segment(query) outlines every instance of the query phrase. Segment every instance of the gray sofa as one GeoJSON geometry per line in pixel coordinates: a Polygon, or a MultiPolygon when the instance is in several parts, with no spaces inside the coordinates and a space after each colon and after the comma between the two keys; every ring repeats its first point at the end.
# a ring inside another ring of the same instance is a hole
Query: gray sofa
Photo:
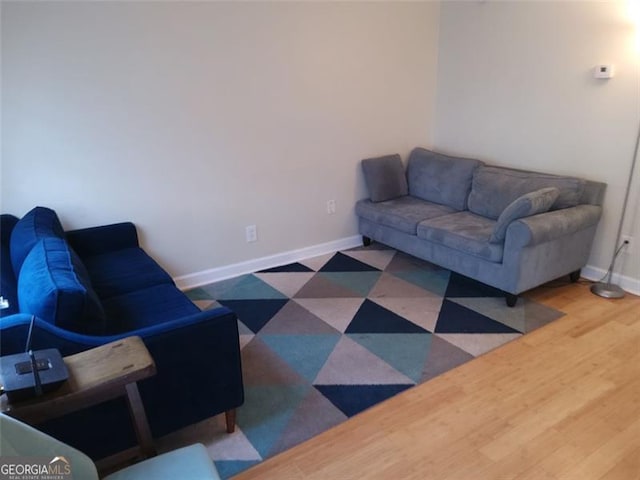
{"type": "Polygon", "coordinates": [[[370,197],[359,201],[356,205],[360,233],[366,246],[371,239],[504,291],[508,306],[514,306],[520,293],[567,274],[574,282],[579,278],[580,270],[587,262],[595,233],[601,215],[605,184],[584,179],[490,166],[476,159],[452,157],[417,147],[411,152],[406,171],[399,154],[362,160],[362,167],[370,197]]]}

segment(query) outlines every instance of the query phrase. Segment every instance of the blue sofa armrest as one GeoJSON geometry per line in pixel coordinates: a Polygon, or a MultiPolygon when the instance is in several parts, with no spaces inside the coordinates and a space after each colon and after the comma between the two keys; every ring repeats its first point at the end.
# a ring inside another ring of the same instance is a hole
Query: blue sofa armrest
{"type": "Polygon", "coordinates": [[[237,316],[225,307],[198,313],[179,319],[180,327],[169,330],[152,327],[131,333],[142,337],[156,363],[159,374],[140,383],[140,391],[147,407],[147,413],[154,436],[159,436],[220,413],[234,409],[244,403],[244,393],[237,316]],[[154,398],[153,404],[147,402],[147,398],[154,398]]]}
{"type": "Polygon", "coordinates": [[[66,238],[73,249],[82,257],[91,256],[127,248],[139,247],[137,231],[135,225],[130,222],[123,222],[114,224],[69,231],[65,232],[66,238]]]}
{"type": "MultiPolygon", "coordinates": [[[[50,348],[58,348],[63,356],[67,356],[117,340],[124,336],[96,336],[81,334],[62,329],[48,322],[36,317],[32,337],[32,349],[36,350],[50,348]]],[[[0,327],[0,355],[8,355],[24,351],[32,315],[24,313],[19,313],[3,318],[0,327]]]]}
{"type": "MultiPolygon", "coordinates": [[[[181,328],[190,329],[201,323],[215,323],[217,319],[231,317],[237,328],[237,322],[235,313],[226,307],[220,307],[215,309],[204,311],[159,324],[149,326],[115,335],[97,336],[78,333],[63,329],[41,319],[35,319],[32,337],[32,349],[58,348],[64,357],[130,336],[140,336],[147,344],[147,339],[163,338],[167,333],[172,333],[181,328]]],[[[20,313],[4,317],[0,326],[0,355],[7,355],[24,351],[25,344],[32,316],[24,313],[20,313]]]]}

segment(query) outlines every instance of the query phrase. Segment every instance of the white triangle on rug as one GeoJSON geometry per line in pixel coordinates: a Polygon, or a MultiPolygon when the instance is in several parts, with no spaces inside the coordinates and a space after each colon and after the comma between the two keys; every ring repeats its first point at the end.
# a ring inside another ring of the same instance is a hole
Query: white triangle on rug
{"type": "Polygon", "coordinates": [[[240,349],[242,350],[247,344],[251,342],[251,341],[255,336],[255,334],[251,333],[253,334],[241,334],[239,335],[239,339],[240,349]]]}
{"type": "Polygon", "coordinates": [[[328,254],[322,255],[314,257],[307,259],[301,260],[297,263],[299,263],[317,272],[336,254],[334,253],[330,253],[328,254]]]}
{"type": "Polygon", "coordinates": [[[415,384],[415,382],[400,372],[359,344],[344,335],[338,343],[313,382],[314,385],[355,385],[364,384],[368,385],[395,384],[415,384]]]}
{"type": "Polygon", "coordinates": [[[375,297],[391,297],[398,298],[427,297],[436,298],[442,300],[441,296],[436,294],[417,285],[409,282],[392,274],[384,272],[369,293],[368,297],[372,299],[375,297]]]}
{"type": "Polygon", "coordinates": [[[217,461],[231,460],[236,461],[251,461],[255,460],[259,461],[263,459],[244,434],[237,424],[234,432],[230,434],[225,431],[215,435],[213,439],[205,445],[212,460],[217,461]]]}
{"type": "Polygon", "coordinates": [[[350,251],[349,250],[341,252],[359,261],[374,267],[380,270],[385,270],[397,252],[394,250],[356,250],[350,251]]]}
{"type": "Polygon", "coordinates": [[[272,273],[257,273],[254,275],[266,283],[290,298],[294,296],[315,274],[315,272],[276,272],[272,273]]]}
{"type": "Polygon", "coordinates": [[[217,301],[213,300],[192,300],[193,303],[202,311],[203,311],[214,308],[219,305],[217,301]]]}
{"type": "Polygon", "coordinates": [[[373,302],[393,312],[430,332],[434,332],[443,300],[443,298],[439,297],[405,298],[396,298],[378,297],[376,298],[368,298],[373,302]]]}
{"type": "Polygon", "coordinates": [[[364,298],[309,298],[307,299],[295,299],[294,301],[313,314],[337,330],[343,333],[351,322],[364,301],[364,298]]]}
{"type": "Polygon", "coordinates": [[[519,299],[517,303],[514,307],[507,307],[503,297],[464,297],[457,298],[448,296],[447,300],[454,302],[510,327],[521,332],[525,332],[526,324],[526,320],[525,299],[519,299]]]}
{"type": "Polygon", "coordinates": [[[521,334],[513,333],[492,334],[490,333],[482,333],[478,334],[435,334],[439,337],[469,353],[474,356],[478,356],[509,342],[522,336],[521,334]]]}

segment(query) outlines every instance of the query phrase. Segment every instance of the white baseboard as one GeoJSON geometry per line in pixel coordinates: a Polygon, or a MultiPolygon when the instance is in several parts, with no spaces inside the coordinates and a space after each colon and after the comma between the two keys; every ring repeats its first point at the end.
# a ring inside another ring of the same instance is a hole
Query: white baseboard
{"type": "MultiPolygon", "coordinates": [[[[235,264],[219,267],[174,278],[175,283],[180,289],[184,290],[258,271],[300,261],[317,256],[355,247],[362,245],[362,239],[361,235],[357,235],[325,243],[255,259],[235,264]]],[[[624,290],[635,295],[640,295],[640,280],[614,273],[612,277],[612,282],[618,285],[624,290]]],[[[603,269],[587,265],[581,271],[581,276],[587,280],[600,281],[607,272],[603,269]]]]}
{"type": "MultiPolygon", "coordinates": [[[[612,276],[612,283],[620,286],[625,291],[635,295],[640,295],[640,280],[627,276],[614,273],[612,276]]],[[[592,281],[601,281],[608,271],[588,265],[581,270],[581,275],[582,277],[592,281]]]]}
{"type": "Polygon", "coordinates": [[[362,246],[362,236],[357,235],[325,243],[255,259],[235,264],[219,267],[174,278],[177,286],[183,290],[215,282],[266,269],[275,267],[342,250],[362,246]]]}

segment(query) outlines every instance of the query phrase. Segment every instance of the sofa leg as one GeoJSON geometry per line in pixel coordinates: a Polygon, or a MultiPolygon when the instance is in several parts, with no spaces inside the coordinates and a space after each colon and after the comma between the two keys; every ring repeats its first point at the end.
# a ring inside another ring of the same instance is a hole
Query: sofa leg
{"type": "Polygon", "coordinates": [[[236,410],[235,408],[225,412],[226,428],[227,433],[232,433],[235,431],[236,415],[236,410]]]}
{"type": "Polygon", "coordinates": [[[518,296],[513,294],[507,293],[506,293],[505,297],[506,303],[508,307],[513,307],[515,306],[517,302],[518,296]]]}
{"type": "Polygon", "coordinates": [[[371,238],[364,236],[362,237],[363,243],[363,245],[366,247],[370,246],[372,242],[371,238]]]}
{"type": "Polygon", "coordinates": [[[579,280],[581,273],[581,269],[579,269],[575,271],[570,273],[569,276],[571,283],[575,283],[579,280]]]}

